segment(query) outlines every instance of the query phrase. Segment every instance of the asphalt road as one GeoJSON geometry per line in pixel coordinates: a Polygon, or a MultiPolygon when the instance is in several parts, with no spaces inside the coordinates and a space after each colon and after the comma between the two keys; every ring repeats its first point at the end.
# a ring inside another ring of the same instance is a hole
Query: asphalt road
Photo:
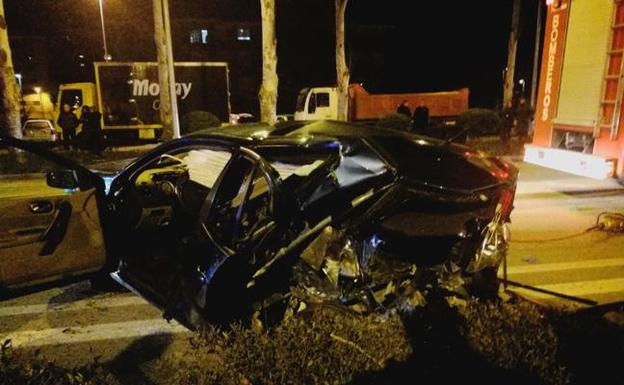
{"type": "MultiPolygon", "coordinates": [[[[526,164],[520,164],[520,178],[514,210],[512,214],[512,240],[508,258],[508,279],[531,287],[520,289],[514,286],[510,288],[528,298],[565,307],[588,306],[588,300],[600,304],[624,301],[624,234],[612,234],[596,231],[584,231],[596,224],[597,216],[603,212],[615,212],[624,213],[624,188],[613,180],[597,181],[526,164]]],[[[503,277],[503,268],[498,275],[503,277]]]]}
{"type": "MultiPolygon", "coordinates": [[[[613,235],[597,232],[579,234],[595,223],[596,216],[603,211],[624,211],[624,189],[613,181],[597,182],[520,163],[521,173],[512,226],[513,237],[508,266],[509,279],[541,290],[510,288],[515,291],[534,300],[573,306],[587,306],[577,302],[542,292],[549,291],[603,303],[624,300],[624,235],[613,235]],[[550,242],[551,238],[581,234],[562,241],[550,242]]],[[[97,356],[122,371],[135,371],[138,377],[149,372],[150,359],[175,352],[178,344],[185,344],[191,334],[175,322],[169,323],[162,319],[161,313],[139,298],[127,292],[100,293],[92,291],[88,283],[84,282],[69,286],[53,289],[0,303],[0,340],[10,338],[15,346],[25,352],[38,350],[44,356],[71,367],[83,363],[91,362],[97,356]]]]}

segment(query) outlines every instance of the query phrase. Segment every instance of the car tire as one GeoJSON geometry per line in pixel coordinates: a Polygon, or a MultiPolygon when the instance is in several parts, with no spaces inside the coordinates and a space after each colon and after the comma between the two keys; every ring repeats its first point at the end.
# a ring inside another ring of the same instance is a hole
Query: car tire
{"type": "Polygon", "coordinates": [[[479,298],[486,299],[494,299],[498,298],[498,294],[500,283],[497,274],[497,269],[489,267],[472,274],[471,278],[471,282],[469,286],[469,290],[471,294],[479,298]]]}
{"type": "Polygon", "coordinates": [[[93,276],[89,279],[92,290],[97,291],[105,292],[114,291],[121,291],[122,287],[110,277],[110,274],[106,272],[99,272],[93,276]]]}

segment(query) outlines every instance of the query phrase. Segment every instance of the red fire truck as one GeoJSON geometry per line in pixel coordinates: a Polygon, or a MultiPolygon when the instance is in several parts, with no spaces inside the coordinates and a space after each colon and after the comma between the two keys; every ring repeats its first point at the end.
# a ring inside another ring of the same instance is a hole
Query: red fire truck
{"type": "Polygon", "coordinates": [[[622,112],[624,92],[624,2],[616,0],[549,0],[542,57],[540,81],[536,106],[534,136],[533,143],[525,147],[525,161],[577,174],[600,179],[611,177],[624,177],[624,116],[622,112]]]}

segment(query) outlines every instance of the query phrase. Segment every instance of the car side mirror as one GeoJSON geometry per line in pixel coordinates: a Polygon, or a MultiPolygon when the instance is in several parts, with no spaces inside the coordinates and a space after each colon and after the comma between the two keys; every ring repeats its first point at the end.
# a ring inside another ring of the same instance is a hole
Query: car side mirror
{"type": "Polygon", "coordinates": [[[73,190],[79,188],[79,184],[78,179],[76,173],[72,170],[55,170],[47,173],[47,185],[54,188],[59,188],[73,190]]]}

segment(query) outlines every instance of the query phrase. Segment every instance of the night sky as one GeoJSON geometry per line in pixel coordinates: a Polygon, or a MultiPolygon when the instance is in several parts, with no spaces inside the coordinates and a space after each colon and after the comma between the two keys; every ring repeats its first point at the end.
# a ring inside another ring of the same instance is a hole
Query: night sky
{"type": "MultiPolygon", "coordinates": [[[[500,102],[502,91],[502,72],[506,64],[512,0],[453,1],[377,0],[350,0],[347,17],[348,50],[352,71],[352,81],[362,83],[370,92],[434,91],[467,87],[471,88],[471,106],[495,107],[500,102]]],[[[335,80],[333,0],[277,0],[277,17],[281,112],[292,112],[294,99],[291,94],[303,86],[333,84],[335,80]]],[[[4,3],[11,35],[46,36],[52,41],[61,39],[81,28],[85,35],[71,42],[89,55],[95,55],[102,48],[97,0],[11,0],[4,3]],[[79,17],[66,16],[62,10],[65,5],[72,10],[79,6],[82,13],[79,17]]],[[[107,27],[111,32],[111,50],[118,50],[114,60],[145,60],[155,56],[151,34],[153,24],[150,0],[105,0],[107,12],[107,27]]],[[[175,17],[220,17],[214,13],[228,13],[222,17],[259,20],[259,5],[257,0],[170,0],[175,33],[175,17]]],[[[527,78],[527,96],[530,91],[536,5],[538,0],[524,0],[523,22],[516,79],[527,78]]],[[[53,67],[49,75],[58,82],[67,81],[67,74],[61,76],[53,67]]]]}

